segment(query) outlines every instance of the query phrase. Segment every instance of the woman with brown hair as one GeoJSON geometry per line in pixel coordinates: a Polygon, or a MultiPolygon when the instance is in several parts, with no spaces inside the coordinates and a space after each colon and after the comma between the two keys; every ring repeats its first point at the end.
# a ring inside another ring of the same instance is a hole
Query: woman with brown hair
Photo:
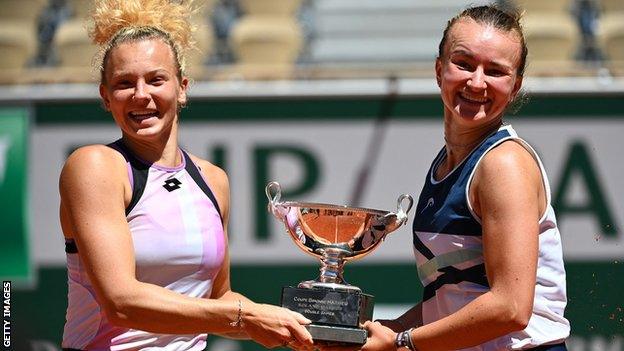
{"type": "Polygon", "coordinates": [[[519,13],[500,9],[494,6],[479,6],[467,9],[449,21],[440,44],[434,72],[441,93],[444,115],[444,144],[429,169],[420,196],[413,225],[413,240],[418,276],[424,287],[422,301],[397,319],[365,323],[370,337],[361,350],[460,350],[482,351],[513,350],[566,350],[565,342],[571,328],[564,315],[567,299],[561,240],[550,198],[550,189],[544,168],[537,154],[503,119],[506,111],[516,98],[522,85],[527,54],[519,13]]]}

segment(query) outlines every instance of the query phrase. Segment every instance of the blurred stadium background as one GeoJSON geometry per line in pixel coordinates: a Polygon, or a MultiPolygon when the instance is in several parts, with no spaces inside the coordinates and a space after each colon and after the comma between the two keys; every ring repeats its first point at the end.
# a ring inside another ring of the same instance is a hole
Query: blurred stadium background
{"type": "MultiPolygon", "coordinates": [[[[319,263],[297,250],[278,223],[267,215],[264,186],[270,179],[281,182],[285,200],[345,203],[394,211],[399,193],[418,195],[429,163],[442,144],[441,106],[434,79],[433,61],[446,20],[467,6],[491,1],[476,0],[205,0],[204,10],[194,15],[199,50],[190,58],[191,102],[181,117],[181,142],[187,149],[218,164],[228,171],[232,188],[231,243],[233,288],[263,302],[279,303],[280,287],[315,277],[319,263]]],[[[540,153],[548,171],[564,242],[569,298],[567,317],[572,321],[571,351],[624,351],[624,161],[624,0],[517,0],[525,10],[525,25],[530,53],[525,88],[529,101],[508,120],[540,153]]],[[[92,2],[86,0],[0,0],[0,224],[0,277],[12,283],[10,316],[4,316],[4,342],[9,335],[12,350],[60,350],[67,291],[63,242],[58,221],[58,175],[68,153],[79,145],[110,142],[120,135],[111,119],[99,104],[96,80],[90,67],[95,48],[89,43],[83,21],[92,2]]],[[[376,318],[393,317],[420,299],[421,289],[412,260],[410,225],[390,235],[378,250],[360,261],[347,264],[345,278],[376,297],[376,318]]],[[[255,344],[210,337],[209,350],[260,350],[255,344]]]]}

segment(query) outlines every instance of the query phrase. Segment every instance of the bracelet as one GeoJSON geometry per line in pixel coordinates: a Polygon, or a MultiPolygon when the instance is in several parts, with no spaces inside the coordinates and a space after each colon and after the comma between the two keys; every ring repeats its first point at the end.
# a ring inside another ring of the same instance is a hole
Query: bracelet
{"type": "Polygon", "coordinates": [[[407,345],[408,349],[412,350],[413,351],[418,351],[416,347],[413,344],[411,336],[411,331],[415,328],[410,328],[406,333],[407,345]]]}
{"type": "Polygon", "coordinates": [[[242,313],[242,302],[239,298],[238,303],[238,309],[237,318],[236,320],[229,323],[230,326],[235,327],[239,327],[239,328],[243,326],[242,313]]]}
{"type": "Polygon", "coordinates": [[[412,351],[417,351],[417,350],[414,346],[411,339],[411,331],[415,328],[410,328],[410,329],[397,333],[397,335],[395,341],[395,345],[397,348],[405,347],[412,351]]]}

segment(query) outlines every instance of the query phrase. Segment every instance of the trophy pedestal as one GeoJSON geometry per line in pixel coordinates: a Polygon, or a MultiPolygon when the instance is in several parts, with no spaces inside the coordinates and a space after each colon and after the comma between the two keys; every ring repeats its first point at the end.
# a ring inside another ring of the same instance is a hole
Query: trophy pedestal
{"type": "Polygon", "coordinates": [[[308,288],[286,287],[282,288],[281,306],[300,313],[313,322],[308,327],[314,341],[347,344],[365,344],[367,336],[367,331],[358,327],[364,322],[372,319],[374,297],[359,291],[344,291],[326,288],[308,288]]]}

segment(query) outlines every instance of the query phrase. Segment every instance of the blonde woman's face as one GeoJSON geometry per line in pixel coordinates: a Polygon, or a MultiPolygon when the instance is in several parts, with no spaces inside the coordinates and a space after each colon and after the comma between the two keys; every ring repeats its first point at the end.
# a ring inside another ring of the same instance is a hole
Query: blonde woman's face
{"type": "Polygon", "coordinates": [[[436,77],[441,90],[441,94],[445,109],[445,115],[449,121],[463,125],[476,127],[488,123],[497,123],[509,104],[515,97],[521,85],[522,77],[516,73],[520,62],[521,44],[518,35],[514,32],[506,32],[488,25],[475,22],[471,19],[460,19],[450,30],[448,40],[443,56],[436,61],[436,77]]]}
{"type": "Polygon", "coordinates": [[[116,122],[124,134],[131,137],[144,138],[156,138],[165,132],[169,131],[177,119],[178,107],[186,102],[186,92],[188,81],[185,77],[180,81],[177,77],[177,69],[171,48],[160,39],[147,39],[143,40],[122,43],[111,50],[106,66],[105,81],[100,87],[100,93],[106,107],[112,114],[116,122]]]}

